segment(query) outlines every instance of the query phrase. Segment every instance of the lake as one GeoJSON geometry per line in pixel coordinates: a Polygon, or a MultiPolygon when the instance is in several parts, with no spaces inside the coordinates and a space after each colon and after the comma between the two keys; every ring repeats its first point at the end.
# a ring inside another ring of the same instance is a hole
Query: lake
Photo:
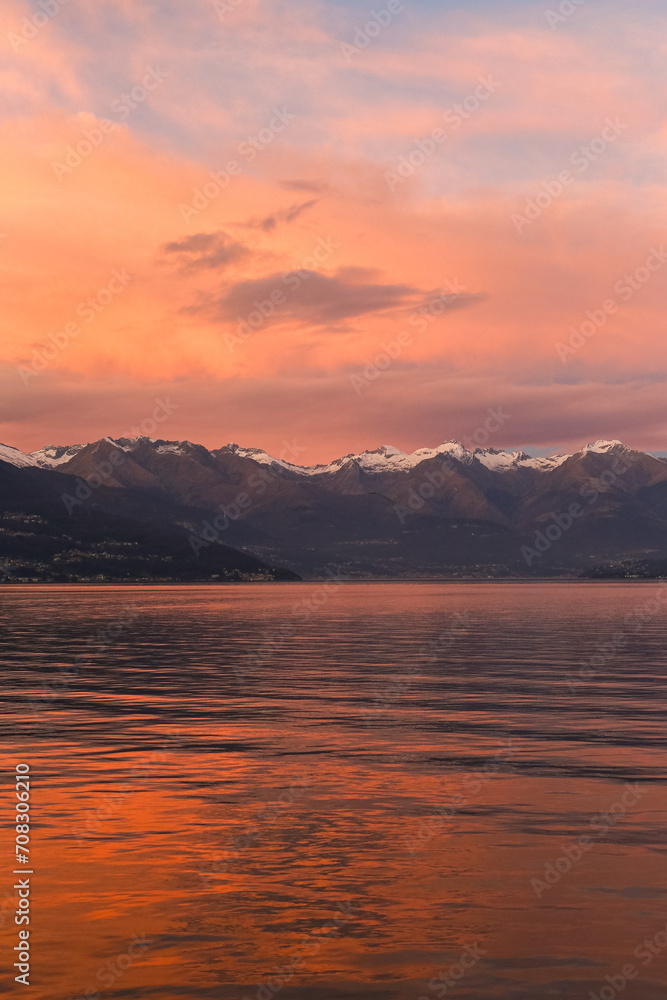
{"type": "Polygon", "coordinates": [[[2,988],[20,990],[11,968],[19,929],[14,923],[14,777],[17,762],[30,768],[30,998],[81,998],[292,1000],[544,998],[664,1000],[667,976],[666,602],[661,582],[342,584],[334,576],[326,583],[166,587],[2,587],[0,594],[3,736],[2,988]]]}

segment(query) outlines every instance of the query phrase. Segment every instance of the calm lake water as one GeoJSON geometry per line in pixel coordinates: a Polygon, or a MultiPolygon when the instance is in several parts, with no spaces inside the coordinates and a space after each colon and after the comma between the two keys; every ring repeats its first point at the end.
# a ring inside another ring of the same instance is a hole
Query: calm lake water
{"type": "Polygon", "coordinates": [[[476,998],[544,998],[664,1000],[667,993],[667,827],[666,744],[667,605],[659,583],[336,584],[332,583],[205,587],[4,587],[0,592],[2,702],[2,989],[20,991],[14,976],[13,821],[15,764],[26,761],[31,770],[31,1000],[79,998],[310,1000],[476,998]]]}

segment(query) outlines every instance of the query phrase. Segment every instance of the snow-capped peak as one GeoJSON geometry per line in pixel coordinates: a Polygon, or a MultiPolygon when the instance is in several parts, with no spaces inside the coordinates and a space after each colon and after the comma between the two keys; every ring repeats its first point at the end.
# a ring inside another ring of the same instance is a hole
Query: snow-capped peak
{"type": "Polygon", "coordinates": [[[227,449],[237,455],[249,458],[262,464],[275,464],[303,476],[324,476],[338,472],[346,465],[354,463],[364,472],[371,475],[394,471],[407,472],[425,461],[442,456],[450,457],[465,465],[470,465],[475,458],[489,469],[502,472],[517,468],[528,468],[547,470],[556,467],[566,460],[567,455],[534,458],[523,452],[510,452],[494,449],[476,449],[473,453],[456,440],[443,443],[435,448],[421,448],[412,453],[406,453],[391,445],[383,445],[373,450],[348,454],[329,463],[310,466],[300,466],[274,458],[261,449],[243,448],[236,444],[227,444],[227,449]]]}
{"type": "MultiPolygon", "coordinates": [[[[261,448],[244,448],[234,442],[214,451],[214,457],[227,452],[263,465],[280,467],[298,477],[325,477],[339,472],[346,467],[352,465],[365,474],[371,476],[395,472],[408,472],[426,461],[440,457],[447,457],[469,467],[478,462],[492,472],[501,473],[526,469],[547,472],[563,464],[570,456],[566,454],[533,457],[520,450],[511,451],[493,448],[475,448],[473,452],[457,441],[451,440],[432,448],[421,448],[411,453],[404,452],[392,445],[387,444],[358,453],[351,453],[324,464],[300,466],[281,458],[275,458],[261,448]]],[[[64,466],[88,444],[66,446],[48,445],[41,449],[27,454],[10,445],[0,445],[0,460],[20,468],[33,467],[52,469],[64,466]]],[[[137,452],[143,445],[162,455],[181,455],[208,454],[207,449],[187,441],[168,441],[143,436],[135,438],[103,438],[104,441],[126,452],[137,452]]],[[[608,454],[625,447],[619,440],[599,440],[585,446],[578,454],[608,454]]]]}
{"type": "Polygon", "coordinates": [[[383,445],[376,449],[357,453],[351,453],[327,464],[308,467],[287,466],[302,475],[324,475],[334,473],[350,463],[354,463],[367,474],[377,474],[389,471],[408,471],[428,459],[444,454],[449,454],[461,461],[471,462],[472,456],[459,442],[448,442],[434,449],[422,448],[410,454],[404,452],[392,445],[383,445]]]}
{"type": "Polygon", "coordinates": [[[170,442],[157,441],[156,444],[156,451],[160,454],[167,454],[184,455],[188,453],[193,447],[192,443],[188,441],[170,442]]]}
{"type": "Polygon", "coordinates": [[[156,440],[147,436],[140,436],[135,438],[125,438],[113,439],[107,436],[104,440],[120,448],[126,452],[130,452],[136,449],[139,445],[146,443],[151,444],[157,444],[156,440]]]}
{"type": "Polygon", "coordinates": [[[432,449],[426,448],[422,448],[409,455],[405,456],[407,460],[404,468],[412,468],[424,461],[442,455],[446,455],[468,465],[472,460],[472,453],[457,441],[453,440],[444,443],[432,449]]]}
{"type": "Polygon", "coordinates": [[[599,440],[592,444],[586,445],[582,450],[583,453],[591,453],[603,454],[607,453],[618,447],[624,447],[620,441],[616,440],[599,440]]]}
{"type": "Polygon", "coordinates": [[[30,453],[29,457],[33,460],[33,464],[42,468],[54,468],[69,461],[80,451],[86,446],[82,444],[67,446],[48,445],[41,449],[30,453]]]}
{"type": "Polygon", "coordinates": [[[382,445],[373,452],[369,451],[362,453],[365,454],[383,454],[386,456],[401,456],[405,454],[397,448],[392,445],[382,445]]]}
{"type": "Polygon", "coordinates": [[[504,472],[516,469],[536,469],[540,471],[546,471],[558,467],[570,456],[564,455],[532,457],[525,452],[515,451],[511,452],[490,448],[492,449],[476,449],[473,455],[487,468],[494,471],[504,472]]]}
{"type": "Polygon", "coordinates": [[[245,448],[235,443],[231,442],[225,446],[222,450],[226,450],[242,458],[249,458],[260,464],[273,465],[278,465],[295,470],[301,467],[291,465],[281,460],[274,458],[262,449],[254,448],[245,448]]]}
{"type": "Polygon", "coordinates": [[[395,470],[406,471],[426,460],[446,453],[460,461],[470,463],[473,455],[455,440],[441,445],[434,449],[423,448],[409,455],[392,445],[383,445],[375,449],[357,453],[351,453],[334,460],[329,463],[310,466],[301,466],[273,457],[262,449],[244,448],[234,443],[227,444],[226,449],[242,457],[246,457],[262,464],[272,464],[279,465],[297,474],[306,476],[323,475],[334,473],[350,463],[354,463],[365,472],[372,474],[395,470]]]}
{"type": "Polygon", "coordinates": [[[22,452],[12,446],[0,444],[0,460],[19,468],[31,467],[38,464],[31,455],[22,452]]]}

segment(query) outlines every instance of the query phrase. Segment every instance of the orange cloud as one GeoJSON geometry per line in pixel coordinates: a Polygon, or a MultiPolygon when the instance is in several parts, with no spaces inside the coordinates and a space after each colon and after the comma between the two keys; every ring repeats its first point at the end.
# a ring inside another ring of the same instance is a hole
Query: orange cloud
{"type": "MultiPolygon", "coordinates": [[[[663,381],[667,364],[662,315],[667,266],[643,273],[664,229],[665,188],[657,166],[666,157],[659,91],[651,74],[638,71],[645,35],[632,36],[622,59],[613,60],[598,37],[482,21],[406,11],[403,31],[388,32],[346,66],[339,44],[349,36],[347,13],[305,3],[287,21],[282,10],[248,0],[221,22],[211,5],[148,23],[148,7],[130,0],[100,6],[90,0],[75,21],[66,7],[8,59],[0,77],[19,111],[0,118],[2,214],[3,361],[18,396],[41,386],[116,379],[138,388],[190,379],[222,387],[263,384],[267,401],[300,384],[302,405],[318,413],[317,385],[341,386],[389,346],[396,355],[382,380],[356,404],[370,435],[390,404],[385,385],[410,415],[402,443],[424,432],[429,371],[482,387],[497,377],[513,399],[528,385],[584,407],[571,385],[638,384],[648,400],[647,378],[663,381]],[[160,65],[166,77],[123,120],[112,110],[119,95],[139,86],[147,67],[160,65]],[[499,82],[490,95],[444,121],[442,114],[473,93],[481,77],[499,82]],[[303,275],[273,312],[250,324],[249,319],[293,273],[303,275]],[[613,138],[600,140],[607,118],[622,122],[613,138]],[[440,144],[427,140],[436,126],[447,132],[440,144]]],[[[1,18],[6,33],[21,24],[28,8],[11,0],[1,18]]],[[[335,433],[357,435],[354,419],[335,433]]]]}

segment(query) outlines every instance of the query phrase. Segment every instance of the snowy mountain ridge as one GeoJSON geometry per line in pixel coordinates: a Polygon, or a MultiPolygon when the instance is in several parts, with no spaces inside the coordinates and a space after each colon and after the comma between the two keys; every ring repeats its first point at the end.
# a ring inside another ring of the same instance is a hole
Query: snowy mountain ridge
{"type": "Polygon", "coordinates": [[[329,463],[310,466],[301,466],[277,459],[260,449],[247,449],[235,444],[227,445],[228,449],[239,455],[267,465],[277,464],[299,474],[309,476],[330,474],[338,471],[350,462],[354,462],[366,473],[383,473],[389,471],[409,471],[424,461],[440,456],[448,456],[468,465],[475,459],[493,471],[504,471],[514,468],[531,468],[541,470],[555,468],[571,456],[567,455],[534,458],[523,452],[476,448],[472,452],[456,441],[448,441],[435,448],[421,448],[412,453],[405,453],[390,445],[384,445],[374,450],[348,454],[329,463]]]}
{"type": "MultiPolygon", "coordinates": [[[[572,456],[565,453],[546,457],[532,457],[524,452],[490,448],[470,451],[457,441],[448,441],[435,448],[421,448],[412,453],[406,453],[391,445],[384,445],[374,450],[348,454],[329,463],[303,466],[275,458],[262,449],[243,447],[233,442],[218,450],[252,460],[262,465],[278,465],[295,474],[306,477],[332,475],[351,463],[355,463],[363,472],[371,475],[389,472],[408,472],[423,462],[441,456],[451,457],[468,466],[476,459],[489,470],[500,473],[521,469],[546,471],[556,468],[572,456]]],[[[0,444],[0,459],[19,468],[34,467],[54,469],[68,462],[87,446],[83,444],[61,446],[51,445],[30,453],[25,453],[11,446],[0,444]]],[[[107,436],[104,440],[130,454],[142,445],[155,446],[156,453],[182,455],[197,450],[207,450],[188,441],[164,441],[146,437],[113,439],[107,436]]],[[[582,448],[579,454],[606,454],[624,447],[620,441],[599,440],[582,448]]]]}

